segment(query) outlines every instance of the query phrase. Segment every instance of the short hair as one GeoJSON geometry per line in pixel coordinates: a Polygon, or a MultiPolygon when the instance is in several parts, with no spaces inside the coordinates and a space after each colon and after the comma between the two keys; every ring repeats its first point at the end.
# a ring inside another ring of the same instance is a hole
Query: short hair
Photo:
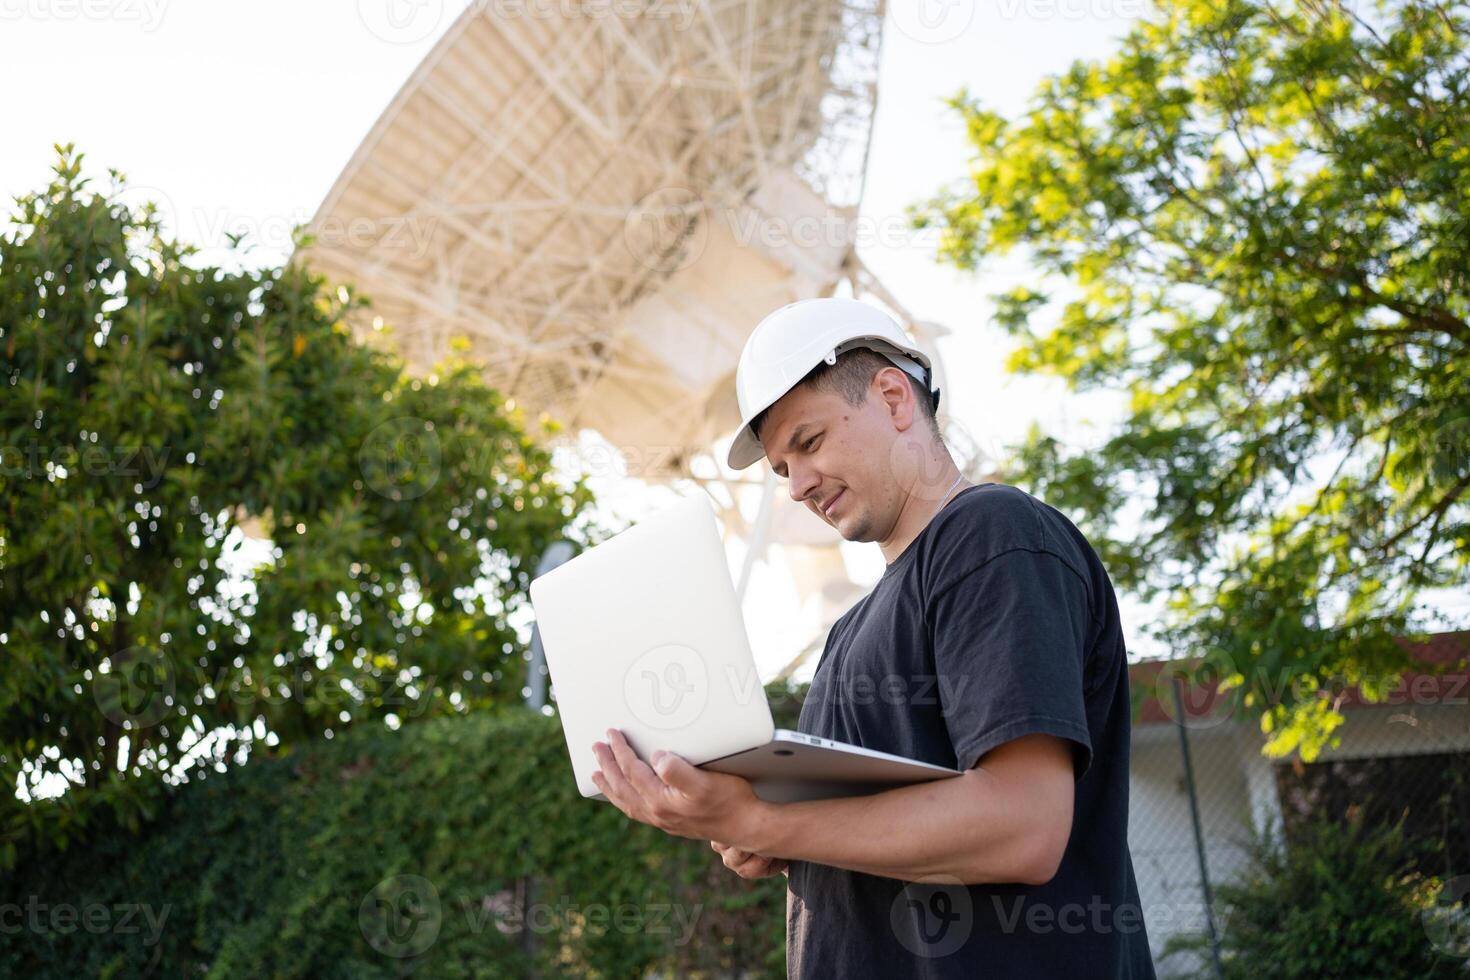
{"type": "MultiPolygon", "coordinates": [[[[866,400],[868,391],[877,372],[886,367],[898,367],[893,361],[872,349],[860,347],[840,353],[832,365],[822,360],[798,382],[790,391],[807,388],[840,394],[849,405],[859,408],[866,400]]],[[[942,439],[936,416],[937,407],[933,395],[915,378],[904,370],[904,375],[914,393],[921,415],[926,418],[935,437],[942,439]]],[[[752,432],[757,438],[770,410],[769,406],[755,416],[750,423],[752,432]]]]}

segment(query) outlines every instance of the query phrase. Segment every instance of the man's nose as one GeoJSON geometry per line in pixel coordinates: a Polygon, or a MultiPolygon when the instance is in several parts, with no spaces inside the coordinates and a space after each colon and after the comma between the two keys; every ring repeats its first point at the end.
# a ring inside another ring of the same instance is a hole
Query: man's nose
{"type": "Polygon", "coordinates": [[[820,478],[813,474],[809,474],[793,469],[790,474],[789,487],[789,492],[793,500],[798,503],[802,503],[809,497],[820,483],[820,478]]]}

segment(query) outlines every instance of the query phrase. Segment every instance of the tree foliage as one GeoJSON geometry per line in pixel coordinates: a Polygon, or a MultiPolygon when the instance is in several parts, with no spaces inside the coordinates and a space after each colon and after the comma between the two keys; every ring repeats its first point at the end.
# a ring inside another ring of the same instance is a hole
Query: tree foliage
{"type": "Polygon", "coordinates": [[[1204,656],[1203,671],[1224,679],[1237,706],[1259,715],[1272,754],[1316,755],[1341,719],[1326,694],[1346,683],[1380,694],[1406,664],[1393,638],[1423,633],[1422,590],[1465,584],[1470,539],[1470,76],[1470,12],[1462,2],[1386,0],[1375,9],[1327,0],[1183,0],[1162,5],[1132,31],[1111,60],[1079,63],[1043,84],[1023,117],[1008,121],[962,92],[954,100],[976,154],[967,180],[915,209],[915,221],[940,229],[942,259],[965,269],[1016,248],[1034,260],[1044,281],[998,296],[999,322],[1020,341],[1010,366],[1062,378],[1074,389],[1125,395],[1124,422],[1097,445],[1071,447],[1036,429],[1017,455],[1018,479],[1078,516],[1120,584],[1143,598],[1168,600],[1155,634],[1182,656],[1204,656]]]}
{"type": "Polygon", "coordinates": [[[525,419],[463,364],[422,379],[408,376],[394,358],[352,341],[343,319],[366,301],[296,263],[256,272],[191,267],[190,251],[164,239],[152,210],[125,207],[120,174],[107,194],[90,191],[79,154],[67,146],[45,191],[19,199],[10,232],[0,239],[0,488],[0,865],[14,859],[14,844],[33,830],[64,844],[95,805],[113,808],[129,826],[148,810],[158,784],[222,768],[253,750],[279,751],[371,720],[380,724],[519,700],[526,669],[517,616],[537,558],[591,499],[583,484],[560,485],[525,419]],[[52,790],[59,777],[69,789],[43,820],[14,797],[52,790]]]}

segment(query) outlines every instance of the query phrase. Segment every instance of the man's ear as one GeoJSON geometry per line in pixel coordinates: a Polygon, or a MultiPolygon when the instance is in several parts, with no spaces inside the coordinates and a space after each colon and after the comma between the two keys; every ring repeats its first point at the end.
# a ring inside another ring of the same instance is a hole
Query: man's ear
{"type": "Polygon", "coordinates": [[[912,389],[908,382],[908,376],[896,366],[882,368],[875,374],[873,382],[876,396],[881,399],[897,431],[907,431],[914,423],[916,415],[916,407],[912,389]]]}

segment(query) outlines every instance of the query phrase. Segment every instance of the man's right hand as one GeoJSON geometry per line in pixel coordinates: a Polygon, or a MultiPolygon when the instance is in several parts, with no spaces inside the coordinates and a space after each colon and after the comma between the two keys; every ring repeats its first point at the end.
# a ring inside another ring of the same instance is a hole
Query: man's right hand
{"type": "Polygon", "coordinates": [[[752,879],[767,877],[787,872],[790,863],[785,859],[768,858],[715,841],[710,841],[712,849],[721,855],[724,865],[743,878],[752,879]]]}

